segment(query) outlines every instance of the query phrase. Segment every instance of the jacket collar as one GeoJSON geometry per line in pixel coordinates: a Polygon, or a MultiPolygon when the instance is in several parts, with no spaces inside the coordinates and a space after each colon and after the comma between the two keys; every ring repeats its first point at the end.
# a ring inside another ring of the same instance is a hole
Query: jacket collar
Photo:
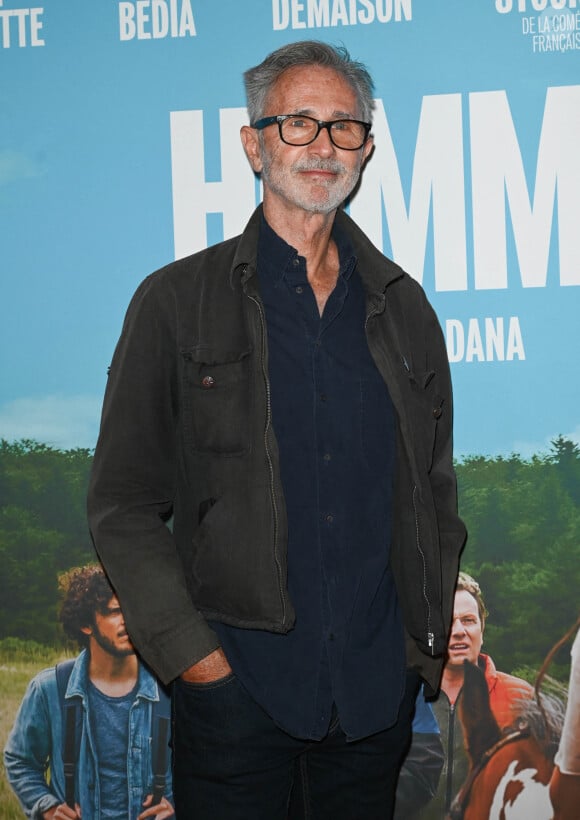
{"type": "MultiPolygon", "coordinates": [[[[336,215],[337,224],[347,235],[353,247],[354,253],[358,260],[358,266],[363,285],[370,295],[382,296],[389,285],[404,275],[403,270],[379,251],[358,226],[343,210],[339,209],[336,215]]],[[[240,270],[243,266],[246,272],[245,278],[248,278],[256,272],[259,230],[262,217],[262,205],[260,204],[253,213],[238,241],[230,275],[231,285],[235,288],[239,280],[240,270]]]]}
{"type": "Polygon", "coordinates": [[[484,653],[480,653],[478,660],[478,665],[484,673],[490,694],[497,683],[498,675],[497,670],[493,661],[490,656],[484,653]]]}
{"type": "Polygon", "coordinates": [[[239,278],[243,268],[249,272],[243,277],[246,279],[257,270],[257,259],[259,232],[262,215],[262,205],[260,204],[254,211],[243,232],[238,238],[238,242],[231,269],[230,276],[230,281],[233,288],[237,287],[239,283],[239,278]]]}
{"type": "MultiPolygon", "coordinates": [[[[65,695],[65,698],[79,697],[84,701],[87,695],[87,686],[89,666],[89,654],[87,649],[83,649],[75,661],[68,683],[65,695]]],[[[152,674],[140,662],[139,667],[139,676],[136,694],[136,698],[141,698],[153,701],[159,701],[159,695],[157,683],[152,674]]]]}
{"type": "Polygon", "coordinates": [[[336,216],[336,220],[342,229],[346,231],[352,243],[355,255],[358,259],[359,272],[365,288],[369,294],[383,295],[390,284],[404,276],[404,271],[382,253],[369,239],[357,224],[340,208],[336,216]]]}

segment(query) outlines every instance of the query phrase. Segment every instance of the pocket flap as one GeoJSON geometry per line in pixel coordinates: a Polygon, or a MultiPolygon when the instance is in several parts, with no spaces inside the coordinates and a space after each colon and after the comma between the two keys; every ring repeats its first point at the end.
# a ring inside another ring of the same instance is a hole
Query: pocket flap
{"type": "Polygon", "coordinates": [[[181,349],[181,354],[184,360],[202,365],[215,365],[239,362],[248,356],[251,352],[251,348],[241,349],[216,348],[215,346],[209,346],[200,345],[181,349]]]}

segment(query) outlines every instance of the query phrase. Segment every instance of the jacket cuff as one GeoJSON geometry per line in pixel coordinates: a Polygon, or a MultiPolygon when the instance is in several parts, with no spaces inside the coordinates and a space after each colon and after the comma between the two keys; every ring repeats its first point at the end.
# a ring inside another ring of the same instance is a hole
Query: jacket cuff
{"type": "Polygon", "coordinates": [[[145,660],[151,667],[163,684],[167,685],[188,668],[221,646],[218,637],[205,621],[189,622],[180,629],[156,637],[154,646],[149,646],[145,660]]]}
{"type": "Polygon", "coordinates": [[[59,805],[64,801],[60,801],[54,794],[46,794],[41,797],[34,805],[31,811],[30,816],[31,820],[43,820],[45,812],[54,807],[59,805]]]}

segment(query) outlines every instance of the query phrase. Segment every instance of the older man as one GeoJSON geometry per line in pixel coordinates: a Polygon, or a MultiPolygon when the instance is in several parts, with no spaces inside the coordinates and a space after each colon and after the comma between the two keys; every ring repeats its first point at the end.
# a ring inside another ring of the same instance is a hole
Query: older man
{"type": "Polygon", "coordinates": [[[132,302],[111,368],[89,498],[90,520],[95,543],[123,605],[132,641],[163,681],[175,680],[174,788],[178,818],[285,818],[296,760],[307,784],[309,817],[387,819],[391,814],[397,767],[409,738],[413,703],[421,674],[432,689],[438,686],[464,529],[458,517],[451,447],[452,401],[446,353],[437,320],[418,284],[384,257],[339,208],[357,183],[371,151],[372,81],[366,69],[342,50],[314,41],[282,46],[245,75],[250,123],[240,135],[252,169],[262,177],[265,198],[240,236],[164,268],[143,282],[132,302]]]}

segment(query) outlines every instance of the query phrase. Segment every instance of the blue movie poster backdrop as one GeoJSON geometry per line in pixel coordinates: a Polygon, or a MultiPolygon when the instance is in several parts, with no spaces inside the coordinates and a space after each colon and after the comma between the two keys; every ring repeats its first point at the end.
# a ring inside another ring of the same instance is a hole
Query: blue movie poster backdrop
{"type": "Polygon", "coordinates": [[[456,388],[456,455],[518,452],[524,457],[544,449],[558,433],[580,442],[577,366],[580,265],[580,3],[575,0],[249,0],[139,0],[135,2],[54,0],[33,8],[24,0],[0,0],[0,264],[2,268],[0,438],[32,438],[59,447],[94,446],[107,367],[129,298],[141,278],[164,263],[240,231],[261,194],[239,146],[238,129],[246,120],[241,73],[283,42],[311,37],[344,45],[367,64],[376,81],[375,149],[350,212],[377,244],[423,283],[445,330],[456,388]]]}
{"type": "MultiPolygon", "coordinates": [[[[467,550],[491,610],[485,638],[499,669],[533,677],[548,651],[577,613],[580,432],[578,372],[580,289],[580,0],[38,0],[0,0],[0,684],[4,695],[0,740],[2,746],[24,692],[25,679],[61,656],[63,646],[56,622],[58,572],[94,558],[86,527],[84,490],[96,439],[107,370],[130,297],[142,278],[165,263],[240,232],[261,196],[237,136],[246,119],[241,73],[283,43],[310,37],[342,45],[367,64],[376,81],[375,149],[349,211],[375,243],[423,284],[445,332],[455,389],[455,451],[470,539],[467,550]],[[537,459],[558,436],[556,455],[537,459]]],[[[0,817],[21,817],[15,798],[0,772],[0,817]]],[[[563,660],[550,671],[562,682],[568,679],[563,660]]]]}

